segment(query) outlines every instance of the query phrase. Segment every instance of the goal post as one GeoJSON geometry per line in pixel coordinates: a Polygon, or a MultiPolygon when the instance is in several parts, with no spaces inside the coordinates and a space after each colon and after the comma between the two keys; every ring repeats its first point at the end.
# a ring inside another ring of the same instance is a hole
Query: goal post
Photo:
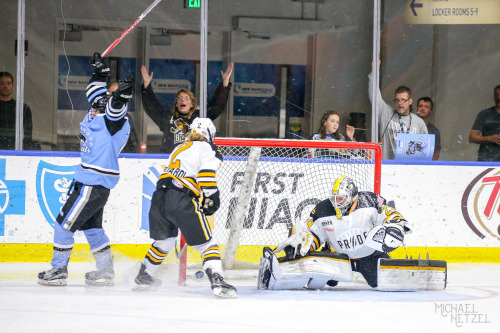
{"type": "MultiPolygon", "coordinates": [[[[274,140],[227,138],[216,138],[215,143],[225,159],[216,175],[220,194],[221,206],[214,215],[215,221],[212,235],[220,246],[224,269],[247,268],[257,268],[262,252],[262,248],[266,246],[274,247],[287,238],[289,228],[294,225],[297,219],[306,218],[317,203],[331,196],[332,188],[334,180],[344,174],[349,175],[361,191],[371,191],[380,194],[381,161],[382,155],[380,145],[373,143],[333,141],[299,140],[274,140]]],[[[201,267],[200,255],[195,251],[188,251],[187,264],[201,267]]]]}

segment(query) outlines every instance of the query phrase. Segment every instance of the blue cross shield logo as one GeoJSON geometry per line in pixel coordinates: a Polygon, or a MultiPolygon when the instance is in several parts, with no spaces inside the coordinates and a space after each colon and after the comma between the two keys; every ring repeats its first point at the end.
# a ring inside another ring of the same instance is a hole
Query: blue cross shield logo
{"type": "Polygon", "coordinates": [[[26,192],[25,181],[15,180],[6,180],[6,159],[0,159],[0,236],[4,236],[5,230],[5,215],[12,214],[22,215],[25,214],[25,200],[26,192]]]}
{"type": "Polygon", "coordinates": [[[61,166],[48,163],[44,161],[40,161],[38,165],[36,177],[36,188],[39,205],[47,222],[52,226],[53,226],[61,209],[66,202],[69,196],[68,191],[72,181],[77,165],[69,166],[61,166]]]}

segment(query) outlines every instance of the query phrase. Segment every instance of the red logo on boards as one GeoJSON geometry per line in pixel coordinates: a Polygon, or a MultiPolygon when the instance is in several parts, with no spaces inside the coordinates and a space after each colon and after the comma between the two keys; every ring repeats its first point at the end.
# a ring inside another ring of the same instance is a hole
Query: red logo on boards
{"type": "Polygon", "coordinates": [[[490,237],[500,240],[500,170],[493,168],[488,168],[477,176],[467,187],[462,198],[462,213],[467,224],[475,234],[481,238],[490,237]]]}

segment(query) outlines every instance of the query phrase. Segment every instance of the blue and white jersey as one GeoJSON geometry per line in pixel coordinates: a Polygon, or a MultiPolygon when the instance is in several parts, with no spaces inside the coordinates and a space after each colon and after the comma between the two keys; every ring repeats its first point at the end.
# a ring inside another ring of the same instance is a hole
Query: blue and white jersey
{"type": "MultiPolygon", "coordinates": [[[[126,144],[128,140],[130,132],[130,125],[127,117],[126,119],[127,104],[120,101],[111,96],[107,103],[105,113],[92,116],[92,109],[88,112],[84,119],[80,124],[81,140],[81,164],[76,168],[74,180],[89,185],[100,185],[110,189],[114,188],[118,182],[120,173],[119,169],[118,156],[126,144]]],[[[91,79],[87,89],[87,96],[91,104],[97,99],[106,97],[107,92],[105,81],[97,81],[95,76],[91,79]]]]}

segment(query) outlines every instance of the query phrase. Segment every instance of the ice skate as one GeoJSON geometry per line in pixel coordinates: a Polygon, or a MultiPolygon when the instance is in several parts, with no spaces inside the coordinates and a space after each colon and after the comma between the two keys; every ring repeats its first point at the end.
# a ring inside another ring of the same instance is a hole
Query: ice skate
{"type": "Polygon", "coordinates": [[[132,290],[137,291],[156,290],[160,288],[162,281],[150,275],[145,271],[146,267],[143,262],[142,264],[141,262],[141,267],[139,272],[136,278],[135,279],[135,286],[133,286],[132,290]]]}
{"type": "Polygon", "coordinates": [[[219,297],[230,298],[237,298],[237,289],[233,286],[225,282],[220,274],[216,273],[212,273],[212,271],[209,267],[206,271],[208,278],[209,278],[214,295],[219,297]]]}
{"type": "Polygon", "coordinates": [[[114,286],[114,274],[113,263],[111,262],[106,268],[94,271],[88,272],[85,275],[85,282],[87,285],[98,286],[114,286]]]}
{"type": "Polygon", "coordinates": [[[67,284],[66,280],[68,276],[67,266],[65,266],[61,268],[53,268],[49,270],[39,273],[38,276],[39,280],[38,283],[42,285],[55,286],[66,286],[67,284]]]}

